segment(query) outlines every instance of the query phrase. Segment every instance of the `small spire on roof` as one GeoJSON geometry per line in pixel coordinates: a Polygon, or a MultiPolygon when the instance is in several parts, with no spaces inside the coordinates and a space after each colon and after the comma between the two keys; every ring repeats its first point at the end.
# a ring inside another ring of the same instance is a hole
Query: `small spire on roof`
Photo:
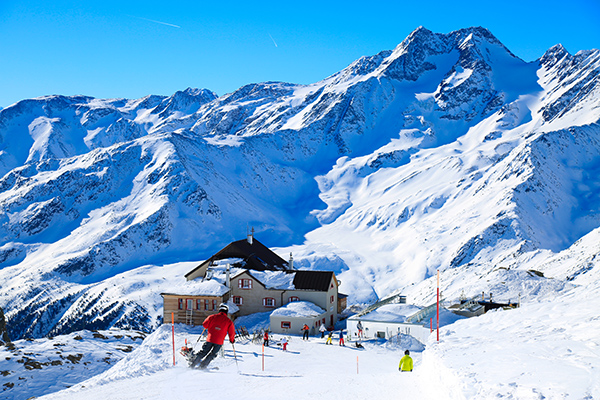
{"type": "Polygon", "coordinates": [[[254,229],[253,226],[251,230],[247,235],[247,240],[250,245],[254,244],[253,243],[253,239],[254,229]]]}

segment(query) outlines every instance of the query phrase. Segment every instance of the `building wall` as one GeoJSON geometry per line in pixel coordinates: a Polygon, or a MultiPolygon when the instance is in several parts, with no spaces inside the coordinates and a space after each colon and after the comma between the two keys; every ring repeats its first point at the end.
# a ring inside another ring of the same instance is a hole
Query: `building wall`
{"type": "Polygon", "coordinates": [[[323,319],[325,318],[325,314],[313,317],[297,317],[273,315],[270,318],[270,326],[269,330],[274,333],[294,335],[302,335],[302,328],[306,323],[310,328],[309,335],[314,336],[318,331],[318,327],[323,319]],[[282,322],[290,322],[290,328],[282,327],[282,322]]]}
{"type": "Polygon", "coordinates": [[[236,297],[242,297],[242,304],[238,306],[240,310],[239,316],[242,316],[260,312],[265,312],[272,311],[278,307],[282,306],[281,301],[283,290],[266,289],[259,281],[246,272],[244,272],[231,279],[231,294],[234,301],[236,297]],[[252,280],[252,285],[251,289],[239,288],[239,279],[252,280]],[[263,299],[270,298],[275,300],[274,306],[267,306],[263,305],[263,299]]]}
{"type": "Polygon", "coordinates": [[[322,308],[326,311],[325,324],[327,327],[334,326],[338,319],[337,317],[339,312],[342,312],[338,308],[338,286],[335,274],[332,274],[332,278],[329,284],[327,292],[311,291],[298,290],[294,292],[302,294],[297,296],[302,300],[310,301],[322,308]]]}
{"type": "Polygon", "coordinates": [[[214,300],[217,306],[221,303],[226,303],[228,299],[228,293],[224,296],[197,296],[187,295],[163,294],[163,323],[171,323],[172,318],[171,313],[173,313],[175,323],[180,323],[194,325],[201,325],[205,318],[212,314],[216,313],[217,309],[208,310],[204,310],[203,307],[199,310],[197,307],[197,300],[201,300],[203,305],[205,300],[209,301],[212,306],[214,300]],[[188,299],[192,301],[192,307],[188,314],[187,301],[188,299]],[[179,309],[179,299],[183,299],[183,309],[179,309]]]}
{"type": "Polygon", "coordinates": [[[347,307],[347,297],[340,297],[342,298],[338,298],[338,304],[337,302],[338,310],[338,314],[345,310],[347,307]]]}
{"type": "Polygon", "coordinates": [[[331,290],[327,292],[301,290],[289,291],[299,298],[299,300],[311,302],[325,310],[324,316],[325,320],[325,326],[328,327],[334,325],[337,321],[337,293],[331,290]],[[331,302],[331,296],[333,296],[333,302],[331,302]]]}
{"type": "Polygon", "coordinates": [[[338,309],[337,296],[338,290],[337,281],[334,274],[329,286],[328,292],[324,292],[312,290],[289,290],[267,289],[248,272],[244,272],[231,279],[231,288],[232,298],[241,297],[243,302],[239,306],[240,312],[240,316],[261,312],[268,312],[285,305],[290,302],[290,298],[295,297],[299,300],[312,302],[326,311],[325,315],[318,320],[325,318],[325,324],[327,327],[335,325],[337,321],[338,309]],[[239,280],[252,280],[252,288],[248,289],[240,288],[239,280]],[[275,300],[275,306],[265,306],[263,302],[264,298],[271,298],[275,300]]]}
{"type": "Polygon", "coordinates": [[[430,334],[430,329],[418,324],[401,323],[393,322],[371,321],[364,319],[351,317],[346,320],[346,325],[348,332],[348,338],[354,340],[358,340],[358,330],[356,326],[360,320],[363,327],[363,339],[375,339],[382,336],[385,339],[389,339],[399,333],[412,336],[423,344],[425,344],[430,334]]]}
{"type": "MultiPolygon", "coordinates": [[[[329,285],[328,291],[324,292],[312,290],[290,290],[268,289],[247,271],[233,277],[230,282],[231,288],[230,294],[232,299],[241,298],[243,304],[238,304],[240,316],[263,312],[269,312],[287,304],[290,302],[290,298],[295,297],[302,301],[308,301],[313,303],[325,310],[325,315],[318,320],[325,319],[325,325],[328,327],[335,325],[339,311],[340,313],[338,302],[338,288],[337,281],[334,274],[329,285]],[[246,288],[240,287],[239,280],[248,280],[252,281],[251,288],[246,288]],[[264,298],[269,298],[274,300],[274,306],[264,305],[264,298]]],[[[186,310],[178,310],[177,298],[167,308],[166,304],[165,307],[164,322],[170,322],[170,314],[172,311],[176,313],[176,319],[184,323],[186,319],[186,310]]],[[[213,312],[205,313],[194,311],[194,323],[198,325],[197,320],[205,318],[213,312]]],[[[186,296],[186,298],[196,298],[193,296],[186,296]]]]}

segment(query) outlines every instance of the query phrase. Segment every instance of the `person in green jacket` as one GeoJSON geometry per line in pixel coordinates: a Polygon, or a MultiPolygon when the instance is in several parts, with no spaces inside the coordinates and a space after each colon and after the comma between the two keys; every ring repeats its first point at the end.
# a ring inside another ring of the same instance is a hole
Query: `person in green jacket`
{"type": "Polygon", "coordinates": [[[399,370],[402,372],[412,372],[413,368],[413,361],[409,354],[410,354],[409,350],[405,350],[405,355],[401,358],[399,366],[399,370]]]}

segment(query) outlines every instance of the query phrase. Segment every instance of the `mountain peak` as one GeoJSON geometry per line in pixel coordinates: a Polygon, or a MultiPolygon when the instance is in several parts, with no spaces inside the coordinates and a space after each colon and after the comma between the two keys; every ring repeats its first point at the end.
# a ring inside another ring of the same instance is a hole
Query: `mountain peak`
{"type": "MultiPolygon", "coordinates": [[[[0,284],[0,305],[10,317],[9,332],[12,338],[62,332],[75,327],[101,329],[120,323],[153,330],[154,301],[138,301],[135,285],[145,272],[130,272],[131,290],[125,297],[119,285],[124,273],[141,265],[204,259],[240,233],[240,220],[264,231],[265,243],[293,247],[299,265],[311,269],[333,269],[341,274],[351,301],[363,303],[416,284],[441,266],[472,275],[501,259],[506,272],[535,252],[536,264],[545,251],[563,250],[593,226],[600,226],[594,189],[600,186],[596,173],[586,168],[600,163],[600,146],[589,146],[600,138],[598,85],[599,51],[560,58],[551,72],[541,65],[511,58],[510,53],[486,28],[473,27],[442,34],[419,27],[395,49],[360,59],[339,73],[309,86],[272,82],[250,84],[220,98],[208,90],[188,88],[169,97],[153,95],[137,100],[56,96],[24,101],[0,111],[0,284]],[[381,266],[364,275],[373,260],[381,266]]],[[[417,300],[427,303],[428,290],[410,289],[417,300]]],[[[568,54],[561,45],[553,47],[546,57],[568,54]]],[[[487,291],[500,287],[481,281],[487,291]]],[[[458,278],[449,293],[459,290],[458,278]]]]}
{"type": "Polygon", "coordinates": [[[464,28],[445,34],[435,33],[428,29],[422,26],[419,26],[400,44],[407,48],[408,43],[416,42],[417,43],[423,43],[424,41],[431,40],[435,41],[441,39],[445,41],[451,41],[459,43],[466,41],[471,41],[475,39],[481,40],[495,44],[502,45],[502,43],[487,29],[483,27],[474,27],[464,28]]]}
{"type": "Polygon", "coordinates": [[[486,28],[478,26],[479,27],[473,27],[465,28],[449,33],[448,36],[454,36],[459,38],[463,38],[471,36],[486,40],[486,41],[497,44],[501,44],[501,42],[486,28]]]}
{"type": "Polygon", "coordinates": [[[562,44],[556,44],[546,51],[542,57],[538,60],[544,65],[553,65],[557,62],[565,57],[571,55],[565,48],[562,44]]]}
{"type": "Polygon", "coordinates": [[[408,35],[400,44],[397,48],[408,49],[414,46],[422,46],[424,45],[429,47],[436,42],[437,42],[440,35],[435,33],[428,29],[422,26],[420,26],[408,35]]]}

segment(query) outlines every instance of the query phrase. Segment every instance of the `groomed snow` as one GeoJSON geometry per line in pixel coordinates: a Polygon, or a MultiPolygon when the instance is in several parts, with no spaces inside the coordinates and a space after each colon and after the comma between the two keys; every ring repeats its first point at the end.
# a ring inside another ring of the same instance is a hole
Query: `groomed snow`
{"type": "MultiPolygon", "coordinates": [[[[173,366],[171,326],[164,326],[148,338],[136,352],[106,373],[61,392],[41,397],[45,400],[56,399],[116,400],[127,399],[250,399],[279,399],[283,396],[290,399],[355,397],[360,398],[388,398],[399,395],[421,398],[420,391],[422,375],[417,368],[413,374],[398,372],[398,364],[404,350],[401,346],[394,344],[363,343],[366,349],[360,350],[349,344],[345,347],[338,346],[337,339],[333,346],[327,346],[324,339],[314,338],[304,342],[298,335],[289,338],[288,351],[284,352],[275,343],[281,339],[282,335],[272,335],[271,346],[264,349],[264,371],[263,366],[262,347],[247,340],[238,341],[235,345],[235,360],[233,348],[227,341],[224,346],[224,358],[218,358],[210,364],[220,369],[208,371],[189,370],[180,354],[176,355],[176,366],[173,366]]],[[[176,326],[176,342],[179,347],[187,337],[191,343],[196,341],[198,331],[194,334],[176,326]]],[[[421,364],[421,354],[413,353],[416,366],[421,364]]]]}
{"type": "MultiPolygon", "coordinates": [[[[260,346],[244,339],[235,343],[236,362],[231,344],[225,343],[225,357],[216,359],[213,363],[219,370],[205,372],[186,369],[182,356],[176,355],[177,366],[173,366],[171,327],[165,324],[146,339],[139,348],[106,372],[64,391],[42,397],[42,399],[149,399],[176,398],[180,400],[202,398],[279,399],[283,396],[290,399],[347,397],[366,398],[470,399],[600,399],[600,319],[596,316],[600,303],[600,285],[597,281],[588,287],[576,286],[562,295],[523,304],[519,309],[493,311],[479,317],[454,321],[440,329],[440,342],[436,341],[435,330],[430,336],[424,352],[411,351],[416,365],[412,374],[398,372],[398,362],[406,348],[413,348],[409,337],[403,337],[401,342],[363,342],[365,350],[358,350],[351,341],[344,347],[339,346],[336,339],[333,346],[325,345],[323,339],[312,337],[308,342],[291,335],[287,353],[275,344],[265,348],[264,365],[260,346]]],[[[177,348],[185,342],[195,343],[201,330],[178,325],[175,329],[177,348]]],[[[268,312],[237,320],[252,329],[268,318],[268,312]]],[[[273,335],[271,343],[277,343],[282,335],[273,335]]]]}

